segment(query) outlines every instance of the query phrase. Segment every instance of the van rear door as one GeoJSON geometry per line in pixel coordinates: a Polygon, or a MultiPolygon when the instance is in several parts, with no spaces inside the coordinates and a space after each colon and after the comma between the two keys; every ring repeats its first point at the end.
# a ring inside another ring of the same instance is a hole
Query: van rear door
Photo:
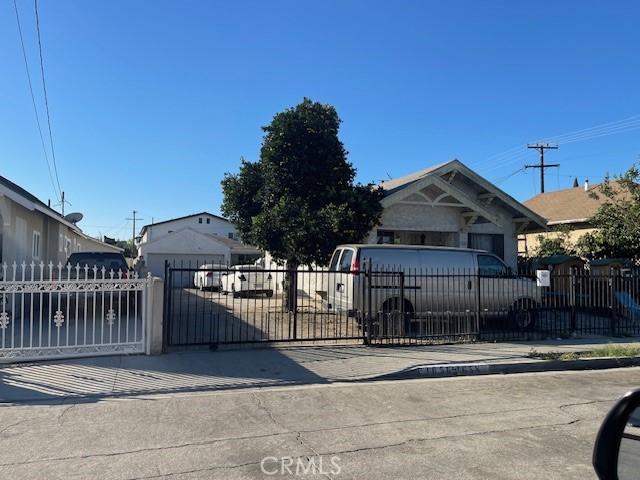
{"type": "Polygon", "coordinates": [[[330,263],[329,273],[328,300],[329,308],[339,313],[347,312],[351,313],[354,309],[353,302],[353,275],[351,271],[356,252],[350,248],[340,248],[335,250],[330,263]]]}

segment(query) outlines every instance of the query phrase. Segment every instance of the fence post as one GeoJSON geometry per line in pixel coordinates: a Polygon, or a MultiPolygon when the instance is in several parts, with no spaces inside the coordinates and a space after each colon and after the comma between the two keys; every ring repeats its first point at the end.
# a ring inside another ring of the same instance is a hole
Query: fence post
{"type": "Polygon", "coordinates": [[[615,293],[617,289],[617,277],[612,273],[610,273],[609,282],[610,289],[609,290],[609,301],[611,308],[611,322],[612,334],[615,335],[618,333],[617,322],[615,293]]]}
{"type": "Polygon", "coordinates": [[[167,351],[169,344],[169,338],[171,327],[172,304],[171,285],[171,277],[172,277],[170,264],[168,260],[165,260],[164,302],[165,303],[163,311],[163,344],[162,348],[163,352],[167,351]]]}
{"type": "Polygon", "coordinates": [[[296,268],[292,273],[291,271],[290,300],[292,309],[293,319],[293,340],[297,340],[297,330],[298,314],[297,297],[298,283],[297,266],[296,268]]]}
{"type": "Polygon", "coordinates": [[[570,294],[570,333],[576,332],[577,328],[577,313],[576,302],[578,297],[577,294],[577,278],[575,270],[571,269],[570,276],[570,283],[571,287],[570,294]]]}
{"type": "MultiPolygon", "coordinates": [[[[476,320],[476,331],[479,335],[480,331],[481,317],[481,277],[479,268],[475,276],[476,287],[475,292],[476,290],[476,316],[475,314],[476,320]]],[[[468,281],[471,282],[471,280],[468,281]]]]}
{"type": "Polygon", "coordinates": [[[372,333],[371,335],[372,323],[372,291],[371,270],[369,262],[365,262],[363,266],[364,266],[364,285],[363,294],[365,291],[367,296],[366,299],[365,315],[366,323],[366,341],[367,345],[371,346],[371,341],[372,333]]]}

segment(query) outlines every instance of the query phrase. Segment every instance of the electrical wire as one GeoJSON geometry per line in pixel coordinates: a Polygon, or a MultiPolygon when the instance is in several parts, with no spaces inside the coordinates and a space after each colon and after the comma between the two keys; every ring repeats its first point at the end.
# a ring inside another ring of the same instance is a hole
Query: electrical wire
{"type": "Polygon", "coordinates": [[[32,102],[33,106],[42,147],[49,174],[57,200],[60,201],[61,195],[61,190],[59,187],[59,181],[57,185],[58,189],[56,186],[51,168],[42,130],[34,93],[26,52],[21,26],[17,4],[16,0],[14,0],[14,7],[16,15],[16,19],[18,28],[25,66],[32,102]]]}
{"type": "MultiPolygon", "coordinates": [[[[34,4],[36,21],[36,26],[38,43],[42,83],[44,93],[44,97],[47,120],[51,151],[53,168],[58,189],[58,191],[62,191],[59,180],[52,132],[49,107],[48,102],[48,98],[46,86],[44,67],[40,29],[39,24],[38,1],[34,0],[34,4]]],[[[64,204],[62,208],[64,212],[64,204]]]]}
{"type": "MultiPolygon", "coordinates": [[[[564,144],[593,139],[640,129],[640,115],[636,115],[628,118],[608,123],[555,136],[542,141],[539,143],[547,143],[564,144]]],[[[513,148],[502,153],[494,155],[476,164],[475,169],[480,172],[489,172],[498,169],[502,169],[507,165],[522,161],[532,156],[533,152],[525,146],[513,148]]]]}

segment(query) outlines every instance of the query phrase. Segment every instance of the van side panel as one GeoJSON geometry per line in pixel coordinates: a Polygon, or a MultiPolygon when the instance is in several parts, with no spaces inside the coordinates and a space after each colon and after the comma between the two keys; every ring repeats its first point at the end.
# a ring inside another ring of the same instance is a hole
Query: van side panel
{"type": "Polygon", "coordinates": [[[420,255],[422,270],[421,274],[425,292],[416,306],[416,313],[421,316],[428,315],[434,312],[462,312],[469,311],[474,308],[476,293],[476,282],[474,281],[475,271],[474,253],[465,251],[421,250],[420,255]]]}

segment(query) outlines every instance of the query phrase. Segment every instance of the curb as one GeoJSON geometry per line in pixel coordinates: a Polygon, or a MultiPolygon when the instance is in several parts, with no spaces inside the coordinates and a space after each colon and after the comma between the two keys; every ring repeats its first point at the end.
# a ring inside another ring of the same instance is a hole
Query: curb
{"type": "Polygon", "coordinates": [[[492,364],[485,362],[461,363],[446,363],[414,366],[400,371],[379,376],[374,379],[379,380],[435,378],[502,374],[533,373],[556,371],[563,371],[596,370],[640,366],[640,357],[625,357],[623,358],[595,358],[572,360],[538,360],[492,364]]]}

